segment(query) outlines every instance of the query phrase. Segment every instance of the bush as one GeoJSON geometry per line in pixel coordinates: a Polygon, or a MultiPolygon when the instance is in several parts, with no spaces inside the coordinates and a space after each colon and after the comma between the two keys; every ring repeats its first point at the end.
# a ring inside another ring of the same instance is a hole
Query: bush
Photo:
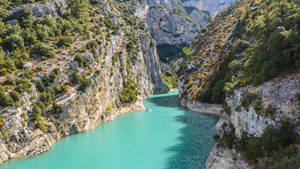
{"type": "Polygon", "coordinates": [[[71,83],[74,84],[79,84],[82,80],[82,76],[81,75],[77,73],[73,73],[71,76],[71,83]]]}
{"type": "Polygon", "coordinates": [[[70,38],[68,37],[64,37],[60,39],[59,39],[57,43],[55,44],[59,47],[70,47],[70,46],[73,42],[74,41],[70,38]]]}
{"type": "Polygon", "coordinates": [[[258,157],[259,158],[263,156],[262,146],[261,142],[259,138],[254,137],[253,139],[252,137],[247,145],[247,148],[245,154],[244,152],[244,156],[245,156],[247,160],[256,161],[258,157]]]}
{"type": "Polygon", "coordinates": [[[26,91],[26,89],[30,89],[32,87],[32,83],[29,81],[25,79],[19,78],[18,78],[15,80],[17,87],[14,89],[20,93],[22,93],[26,91]]]}
{"type": "Polygon", "coordinates": [[[45,91],[40,95],[40,101],[44,103],[45,105],[49,105],[53,103],[53,101],[55,98],[55,93],[54,89],[50,88],[52,87],[47,87],[46,89],[45,87],[45,91]]]}
{"type": "Polygon", "coordinates": [[[43,82],[40,80],[38,80],[36,86],[36,87],[39,92],[43,92],[45,88],[43,82]]]}
{"type": "Polygon", "coordinates": [[[53,48],[45,45],[41,43],[40,43],[36,45],[33,50],[33,54],[35,54],[42,58],[43,59],[45,59],[50,58],[55,56],[55,53],[53,48]]]}
{"type": "Polygon", "coordinates": [[[24,47],[24,41],[22,37],[17,34],[13,34],[13,35],[8,36],[4,39],[3,44],[4,48],[8,50],[12,50],[19,49],[24,47]]]}
{"type": "Polygon", "coordinates": [[[138,87],[136,83],[132,80],[128,80],[124,82],[122,91],[121,92],[119,97],[121,102],[124,103],[128,103],[133,102],[137,100],[138,91],[137,90],[138,87]]]}
{"type": "Polygon", "coordinates": [[[83,79],[80,84],[79,90],[84,91],[89,87],[94,85],[94,82],[90,79],[83,79]]]}
{"type": "Polygon", "coordinates": [[[253,102],[254,101],[259,97],[256,95],[257,94],[247,92],[243,94],[243,97],[241,101],[241,106],[245,108],[247,111],[249,107],[253,102]]]}
{"type": "Polygon", "coordinates": [[[82,55],[76,55],[74,59],[74,61],[77,61],[78,62],[80,67],[85,66],[86,68],[89,64],[83,57],[82,55]]]}
{"type": "Polygon", "coordinates": [[[11,94],[9,94],[12,99],[16,102],[20,101],[21,97],[20,93],[14,90],[9,93],[11,94]]]}
{"type": "Polygon", "coordinates": [[[11,97],[7,95],[3,92],[0,92],[0,105],[6,107],[6,106],[10,106],[14,105],[14,101],[11,97]]]}
{"type": "Polygon", "coordinates": [[[267,116],[271,116],[275,113],[275,109],[272,105],[268,105],[268,106],[265,111],[265,115],[267,116]]]}

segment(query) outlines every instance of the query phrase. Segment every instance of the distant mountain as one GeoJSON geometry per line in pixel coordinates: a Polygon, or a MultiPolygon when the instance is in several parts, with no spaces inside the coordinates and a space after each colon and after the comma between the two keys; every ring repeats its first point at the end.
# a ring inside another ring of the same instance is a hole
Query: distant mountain
{"type": "Polygon", "coordinates": [[[210,12],[212,14],[216,14],[222,9],[227,7],[237,0],[180,0],[187,6],[192,6],[196,7],[201,10],[206,10],[210,12]]]}

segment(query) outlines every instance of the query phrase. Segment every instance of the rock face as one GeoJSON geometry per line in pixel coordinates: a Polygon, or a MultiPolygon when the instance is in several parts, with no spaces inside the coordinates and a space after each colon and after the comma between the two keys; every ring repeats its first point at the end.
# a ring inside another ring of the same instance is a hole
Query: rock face
{"type": "Polygon", "coordinates": [[[262,135],[267,126],[271,125],[275,126],[282,118],[286,118],[293,123],[298,122],[300,118],[299,109],[299,104],[297,100],[296,94],[300,93],[300,74],[296,72],[296,74],[288,76],[284,78],[278,78],[271,81],[265,83],[257,87],[250,86],[244,87],[234,91],[234,93],[231,97],[227,98],[227,104],[231,109],[230,117],[230,121],[234,126],[236,130],[236,135],[240,136],[243,131],[258,137],[262,135]],[[256,111],[253,104],[249,106],[248,110],[242,108],[239,110],[236,108],[241,104],[241,100],[245,93],[254,93],[258,95],[262,102],[262,109],[266,109],[270,104],[274,109],[274,114],[270,115],[270,116],[265,114],[261,111],[256,111]]]}
{"type": "Polygon", "coordinates": [[[187,13],[186,7],[182,4],[175,0],[145,0],[137,11],[136,15],[144,18],[150,30],[151,35],[155,39],[157,44],[168,44],[177,45],[183,43],[190,43],[197,33],[202,26],[206,25],[209,19],[209,14],[196,9],[197,8],[191,8],[187,13]]]}
{"type": "Polygon", "coordinates": [[[209,169],[250,169],[250,168],[246,162],[242,159],[241,155],[234,150],[235,149],[230,149],[214,146],[211,152],[210,153],[209,157],[206,162],[206,168],[209,169]]]}
{"type": "MultiPolygon", "coordinates": [[[[65,10],[67,5],[66,2],[66,0],[56,0],[52,1],[45,3],[31,4],[27,4],[23,6],[29,8],[32,10],[33,14],[33,16],[37,17],[41,17],[45,15],[49,15],[51,17],[56,17],[60,14],[64,13],[65,10]]],[[[19,12],[21,9],[21,7],[18,7],[10,11],[10,14],[13,14],[19,12]]]]}

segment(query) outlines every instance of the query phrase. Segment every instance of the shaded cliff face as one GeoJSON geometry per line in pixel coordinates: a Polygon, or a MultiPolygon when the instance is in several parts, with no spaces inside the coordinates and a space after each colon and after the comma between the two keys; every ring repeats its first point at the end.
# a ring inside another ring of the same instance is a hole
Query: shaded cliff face
{"type": "MultiPolygon", "coordinates": [[[[112,1],[108,2],[101,2],[88,8],[89,14],[81,16],[81,22],[89,21],[85,28],[89,33],[78,33],[74,30],[73,34],[63,34],[69,40],[61,40],[55,36],[45,41],[39,40],[44,45],[38,45],[42,51],[49,49],[48,58],[38,59],[46,53],[32,52],[32,58],[25,60],[22,70],[33,72],[26,83],[31,84],[22,92],[19,102],[14,105],[9,104],[1,108],[1,128],[0,151],[0,163],[13,158],[36,155],[49,150],[54,143],[63,137],[94,129],[102,123],[113,119],[119,114],[143,109],[142,99],[154,93],[167,92],[169,89],[162,79],[158,62],[155,43],[152,38],[145,23],[142,18],[134,16],[135,11],[128,10],[137,9],[135,4],[112,1]],[[52,46],[56,48],[55,55],[51,55],[53,51],[52,46]],[[114,25],[123,25],[120,28],[114,25]]],[[[67,16],[70,11],[66,10],[64,1],[56,1],[43,4],[26,5],[32,12],[33,19],[50,20],[52,25],[55,20],[61,21],[61,14],[55,12],[59,10],[64,11],[67,16]]],[[[8,95],[15,86],[6,83],[7,81],[23,77],[13,73],[1,77],[1,83],[6,88],[0,95],[8,95]]],[[[12,20],[24,27],[22,18],[8,18],[8,23],[12,20]]],[[[74,21],[78,29],[81,23],[74,21]]]]}
{"type": "MultiPolygon", "coordinates": [[[[282,165],[288,156],[278,150],[278,146],[291,148],[293,159],[299,157],[299,150],[296,145],[299,132],[299,107],[300,103],[299,96],[299,51],[292,46],[299,46],[299,27],[298,20],[299,6],[296,2],[274,1],[238,1],[217,15],[214,19],[195,39],[192,43],[193,52],[182,68],[183,72],[179,79],[179,90],[182,105],[200,112],[216,114],[221,117],[216,127],[221,131],[221,135],[214,138],[219,141],[212,151],[207,161],[206,168],[242,168],[269,168],[282,165]],[[275,133],[280,132],[289,133],[290,138],[273,134],[274,138],[270,138],[271,132],[275,133]],[[276,139],[284,139],[291,140],[284,143],[275,142],[276,139]],[[292,127],[282,128],[284,122],[289,123],[292,127]],[[263,145],[275,145],[267,150],[263,145]],[[275,157],[274,152],[280,153],[280,157],[275,157]],[[268,139],[273,141],[269,143],[268,139]]],[[[294,162],[290,161],[288,165],[297,166],[294,162]]]]}
{"type": "Polygon", "coordinates": [[[178,45],[184,43],[190,43],[197,33],[198,30],[208,22],[209,18],[209,14],[201,11],[193,7],[187,8],[181,3],[176,0],[145,0],[137,11],[136,15],[140,17],[144,18],[150,30],[152,37],[156,40],[156,44],[167,44],[178,45]]]}

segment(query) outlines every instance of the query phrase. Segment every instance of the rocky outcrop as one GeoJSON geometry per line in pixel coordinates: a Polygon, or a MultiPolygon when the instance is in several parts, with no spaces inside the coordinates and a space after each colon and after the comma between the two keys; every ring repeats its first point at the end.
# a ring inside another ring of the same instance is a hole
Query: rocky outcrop
{"type": "Polygon", "coordinates": [[[67,6],[66,0],[56,0],[52,1],[44,3],[30,4],[26,4],[22,7],[18,7],[10,11],[10,15],[17,13],[24,7],[30,8],[32,10],[33,16],[37,17],[41,17],[45,15],[47,15],[51,17],[56,17],[59,15],[64,13],[67,6]]]}
{"type": "Polygon", "coordinates": [[[180,17],[179,15],[175,14],[164,8],[158,7],[150,7],[146,20],[147,24],[149,27],[152,37],[156,40],[157,44],[174,44],[189,43],[196,35],[200,27],[198,24],[192,22],[192,20],[188,20],[187,18],[180,17]]]}
{"type": "Polygon", "coordinates": [[[209,17],[206,13],[199,10],[194,9],[190,9],[189,14],[186,10],[184,5],[180,3],[176,0],[146,0],[141,2],[141,3],[137,8],[135,15],[145,20],[150,30],[152,37],[156,40],[156,44],[169,44],[176,45],[184,43],[190,43],[197,34],[201,27],[205,25],[208,21],[209,17]]]}
{"type": "Polygon", "coordinates": [[[242,132],[246,132],[251,135],[256,136],[261,136],[266,128],[271,125],[275,126],[281,119],[286,118],[293,124],[297,123],[300,119],[299,103],[296,96],[300,91],[300,74],[297,73],[283,78],[277,78],[271,81],[269,81],[257,87],[249,86],[245,87],[235,90],[233,95],[227,98],[227,105],[231,108],[230,117],[230,121],[233,125],[236,130],[236,135],[240,136],[242,132]],[[261,110],[257,111],[254,109],[255,103],[250,104],[248,109],[241,107],[241,100],[245,97],[245,93],[252,93],[257,95],[258,99],[261,99],[261,110]],[[269,105],[274,108],[274,109],[271,115],[265,113],[265,111],[269,105]]]}
{"type": "Polygon", "coordinates": [[[206,162],[206,168],[209,169],[250,169],[250,168],[247,163],[243,160],[240,154],[233,149],[218,147],[215,145],[210,153],[209,157],[206,162]]]}
{"type": "MultiPolygon", "coordinates": [[[[240,137],[243,132],[246,132],[250,135],[256,136],[258,137],[262,135],[267,127],[271,125],[277,127],[278,122],[283,119],[288,119],[291,123],[295,124],[300,121],[299,102],[297,101],[296,94],[300,93],[300,74],[298,73],[282,78],[277,78],[271,81],[265,83],[257,87],[249,86],[235,90],[233,95],[227,98],[227,104],[231,110],[229,115],[224,112],[216,125],[216,129],[222,130],[222,126],[232,124],[235,129],[235,133],[237,137],[240,137]],[[244,93],[256,93],[262,102],[262,109],[265,109],[269,105],[274,106],[274,114],[270,115],[264,114],[264,111],[255,111],[254,107],[254,103],[249,106],[248,110],[241,107],[241,100],[245,97],[244,93]]],[[[224,148],[216,145],[212,150],[206,163],[206,169],[213,169],[222,168],[227,169],[231,168],[234,169],[239,169],[250,168],[248,164],[243,160],[240,154],[233,149],[224,148]]]]}

